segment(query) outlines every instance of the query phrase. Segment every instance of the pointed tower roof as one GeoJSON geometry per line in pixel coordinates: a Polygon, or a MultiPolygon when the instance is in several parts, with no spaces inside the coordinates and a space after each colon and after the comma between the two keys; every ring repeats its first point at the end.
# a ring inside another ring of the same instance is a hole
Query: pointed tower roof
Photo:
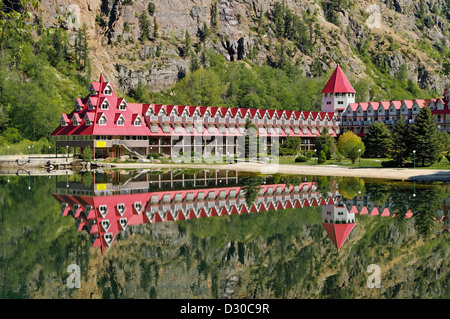
{"type": "Polygon", "coordinates": [[[337,66],[327,83],[322,92],[322,94],[327,93],[356,93],[352,86],[346,77],[339,65],[337,65],[337,66]]]}
{"type": "Polygon", "coordinates": [[[355,225],[355,223],[341,224],[326,223],[322,223],[328,234],[333,243],[336,247],[338,251],[339,251],[343,244],[355,225]]]}
{"type": "Polygon", "coordinates": [[[104,82],[104,80],[102,72],[101,72],[99,81],[100,83],[104,82]]]}

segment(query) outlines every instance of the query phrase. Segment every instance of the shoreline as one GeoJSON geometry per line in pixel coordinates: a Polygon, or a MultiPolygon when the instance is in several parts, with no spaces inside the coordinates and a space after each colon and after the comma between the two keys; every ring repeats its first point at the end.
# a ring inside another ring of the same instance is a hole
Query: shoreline
{"type": "Polygon", "coordinates": [[[331,165],[311,166],[284,164],[275,165],[271,164],[250,163],[221,164],[161,164],[139,163],[131,163],[111,164],[111,169],[150,168],[182,168],[205,169],[217,169],[241,171],[266,174],[273,174],[275,173],[301,175],[332,176],[349,177],[376,178],[381,179],[404,180],[430,182],[450,182],[450,170],[417,169],[399,168],[359,168],[352,167],[350,168],[331,165]]]}
{"type": "MultiPolygon", "coordinates": [[[[430,182],[450,182],[450,170],[438,169],[422,169],[418,168],[414,169],[404,168],[373,168],[345,167],[334,165],[317,165],[267,164],[252,162],[244,162],[228,164],[203,164],[199,163],[187,164],[165,164],[144,162],[142,163],[119,163],[99,162],[106,165],[101,169],[147,169],[164,168],[171,169],[178,168],[201,169],[209,169],[230,170],[266,174],[272,174],[276,173],[300,175],[332,176],[347,177],[354,177],[417,181],[430,182]]],[[[30,163],[27,163],[28,156],[13,156],[0,158],[0,175],[4,175],[3,173],[11,174],[17,170],[32,171],[36,174],[40,170],[45,171],[43,167],[44,163],[50,160],[69,164],[72,160],[61,156],[56,159],[54,156],[34,155],[31,159],[30,163]],[[16,164],[18,159],[20,164],[16,164]]],[[[55,174],[56,170],[48,174],[50,175],[55,174]]]]}

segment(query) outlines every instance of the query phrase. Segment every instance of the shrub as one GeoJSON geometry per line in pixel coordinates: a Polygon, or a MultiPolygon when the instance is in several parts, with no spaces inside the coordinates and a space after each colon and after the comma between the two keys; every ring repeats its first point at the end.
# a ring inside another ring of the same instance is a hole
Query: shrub
{"type": "Polygon", "coordinates": [[[298,156],[295,160],[295,162],[305,162],[307,161],[307,157],[303,156],[298,156]]]}
{"type": "Polygon", "coordinates": [[[87,146],[87,147],[83,149],[82,156],[83,160],[86,162],[88,162],[92,160],[93,158],[93,151],[91,147],[89,146],[87,146]]]}
{"type": "Polygon", "coordinates": [[[385,161],[381,162],[381,166],[386,168],[393,167],[397,167],[398,165],[398,163],[396,161],[392,160],[388,161],[385,161]]]}
{"type": "Polygon", "coordinates": [[[153,159],[158,159],[164,156],[163,155],[162,153],[148,153],[147,155],[147,159],[151,159],[149,158],[153,157],[153,159]]]}

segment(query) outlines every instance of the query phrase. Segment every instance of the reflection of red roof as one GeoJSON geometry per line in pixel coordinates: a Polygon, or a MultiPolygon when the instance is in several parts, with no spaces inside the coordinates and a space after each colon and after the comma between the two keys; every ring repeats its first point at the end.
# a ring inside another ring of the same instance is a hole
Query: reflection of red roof
{"type": "Polygon", "coordinates": [[[346,77],[339,65],[338,65],[328,81],[325,87],[322,92],[323,93],[356,93],[352,86],[346,77]]]}
{"type": "Polygon", "coordinates": [[[355,225],[355,223],[342,224],[322,223],[322,224],[326,230],[330,238],[338,250],[339,251],[348,236],[355,225]]]}

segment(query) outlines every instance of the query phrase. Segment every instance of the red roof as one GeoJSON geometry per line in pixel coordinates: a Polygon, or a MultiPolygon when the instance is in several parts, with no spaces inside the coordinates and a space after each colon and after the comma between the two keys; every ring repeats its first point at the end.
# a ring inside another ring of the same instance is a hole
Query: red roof
{"type": "Polygon", "coordinates": [[[355,223],[341,224],[326,223],[322,223],[334,245],[335,245],[338,251],[339,251],[345,241],[355,225],[355,223]]]}
{"type": "Polygon", "coordinates": [[[338,65],[328,81],[321,94],[326,93],[356,93],[352,86],[346,77],[339,65],[338,65]]]}

